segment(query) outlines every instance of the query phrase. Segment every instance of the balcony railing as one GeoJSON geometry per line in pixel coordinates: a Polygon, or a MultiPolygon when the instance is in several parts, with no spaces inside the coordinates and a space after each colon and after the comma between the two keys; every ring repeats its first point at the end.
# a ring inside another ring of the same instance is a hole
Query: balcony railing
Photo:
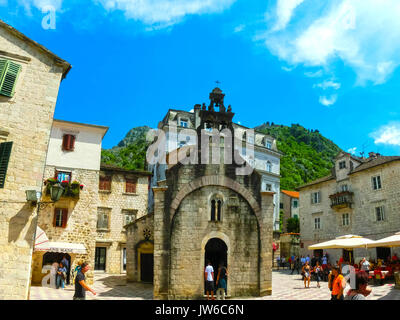
{"type": "Polygon", "coordinates": [[[331,208],[335,209],[350,208],[353,202],[353,194],[355,193],[348,191],[342,191],[344,192],[340,192],[330,195],[329,197],[331,200],[331,208]]]}

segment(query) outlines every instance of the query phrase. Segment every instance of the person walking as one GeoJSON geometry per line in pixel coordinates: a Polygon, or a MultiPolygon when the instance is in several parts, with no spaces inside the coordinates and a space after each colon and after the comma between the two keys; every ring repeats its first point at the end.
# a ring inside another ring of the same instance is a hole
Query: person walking
{"type": "Polygon", "coordinates": [[[65,285],[64,285],[66,277],[66,269],[62,262],[60,262],[57,270],[56,279],[56,287],[58,290],[61,286],[62,289],[64,289],[65,285]]]}
{"type": "Polygon", "coordinates": [[[224,265],[222,261],[219,265],[218,273],[216,282],[217,288],[216,294],[217,296],[217,300],[225,300],[225,296],[227,288],[227,277],[228,273],[226,267],[225,269],[224,265]]]}
{"type": "Polygon", "coordinates": [[[368,273],[370,269],[370,264],[368,260],[364,257],[360,263],[360,270],[363,271],[367,272],[368,273]]]}
{"type": "Polygon", "coordinates": [[[317,260],[316,265],[314,268],[314,271],[317,282],[317,287],[320,288],[320,284],[322,271],[322,267],[321,267],[319,262],[317,260]]]}
{"type": "Polygon", "coordinates": [[[293,265],[293,268],[291,274],[295,273],[294,272],[294,270],[297,270],[298,274],[300,274],[300,259],[299,257],[295,257],[293,265]]]}
{"type": "Polygon", "coordinates": [[[68,260],[65,254],[64,253],[62,260],[60,261],[64,264],[63,265],[66,269],[66,284],[69,285],[70,283],[70,265],[68,260]]]}
{"type": "Polygon", "coordinates": [[[368,272],[364,271],[361,271],[356,273],[355,278],[355,282],[356,288],[354,289],[350,289],[346,296],[345,300],[366,300],[366,298],[372,291],[372,290],[368,285],[368,272]]]}
{"type": "Polygon", "coordinates": [[[343,293],[344,290],[346,285],[346,281],[341,273],[341,270],[339,266],[333,266],[332,269],[332,275],[334,279],[332,283],[332,296],[331,300],[344,300],[343,293]]]}
{"type": "Polygon", "coordinates": [[[73,300],[85,300],[86,298],[86,291],[90,291],[93,295],[96,295],[96,292],[88,286],[85,282],[86,279],[85,274],[90,268],[88,264],[84,262],[83,262],[80,269],[77,274],[75,278],[75,292],[73,298],[73,300]]]}
{"type": "Polygon", "coordinates": [[[214,295],[214,270],[211,264],[211,261],[208,261],[207,265],[205,269],[205,285],[207,297],[207,300],[210,300],[209,297],[210,291],[211,293],[211,300],[214,300],[215,300],[214,295]]]}
{"type": "Polygon", "coordinates": [[[303,267],[302,271],[304,275],[304,286],[305,288],[309,288],[311,277],[311,269],[307,260],[305,264],[303,267]],[[306,286],[306,284],[308,281],[308,286],[306,286]]]}

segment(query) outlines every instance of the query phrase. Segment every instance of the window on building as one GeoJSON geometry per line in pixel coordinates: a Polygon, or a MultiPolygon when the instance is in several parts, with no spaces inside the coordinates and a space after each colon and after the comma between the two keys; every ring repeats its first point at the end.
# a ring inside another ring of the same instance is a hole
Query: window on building
{"type": "Polygon", "coordinates": [[[54,227],[58,227],[65,228],[67,223],[68,215],[68,209],[62,208],[55,208],[54,212],[53,221],[53,225],[54,227]]]}
{"type": "Polygon", "coordinates": [[[379,176],[374,176],[376,177],[372,177],[372,185],[374,190],[378,190],[382,188],[381,181],[381,177],[379,176]]]}
{"type": "Polygon", "coordinates": [[[349,217],[349,213],[346,213],[342,215],[342,222],[343,226],[348,226],[350,221],[349,217]]]}
{"type": "Polygon", "coordinates": [[[6,177],[8,166],[9,161],[11,153],[13,142],[2,142],[4,143],[0,143],[0,188],[4,188],[6,177]]]}
{"type": "Polygon", "coordinates": [[[0,59],[0,94],[7,97],[13,97],[15,92],[16,84],[19,74],[21,70],[21,65],[15,63],[9,60],[0,59]]]}
{"type": "Polygon", "coordinates": [[[266,171],[271,172],[272,172],[272,163],[269,161],[267,161],[266,166],[266,171]]]}
{"type": "Polygon", "coordinates": [[[111,209],[105,208],[98,208],[97,217],[97,229],[100,230],[108,230],[109,228],[109,223],[110,213],[111,209]]]}
{"type": "Polygon", "coordinates": [[[341,191],[343,192],[347,192],[349,189],[347,184],[341,186],[341,191]]]}
{"type": "Polygon", "coordinates": [[[111,191],[112,176],[100,176],[99,181],[99,190],[104,191],[111,191]]]}
{"type": "Polygon", "coordinates": [[[131,179],[127,178],[125,179],[126,181],[126,185],[125,192],[128,193],[136,193],[136,191],[137,179],[131,179]]]}
{"type": "Polygon", "coordinates": [[[313,204],[320,203],[321,199],[321,197],[320,192],[314,192],[316,193],[312,193],[311,196],[311,203],[313,204]]]}
{"type": "Polygon", "coordinates": [[[298,200],[293,200],[293,208],[297,208],[298,206],[298,200]]]}
{"type": "Polygon", "coordinates": [[[317,218],[315,218],[314,221],[314,229],[317,230],[321,229],[321,218],[319,217],[317,218]]]}
{"type": "Polygon", "coordinates": [[[223,202],[218,196],[213,196],[211,202],[211,209],[210,220],[213,221],[220,221],[222,220],[222,216],[223,202]]]}
{"type": "Polygon", "coordinates": [[[181,119],[180,122],[180,126],[186,128],[188,127],[188,121],[186,120],[181,119]]]}
{"type": "Polygon", "coordinates": [[[137,212],[137,210],[122,210],[123,217],[124,221],[124,225],[126,225],[136,220],[137,212]]]}
{"type": "Polygon", "coordinates": [[[69,134],[65,134],[63,135],[62,150],[67,151],[73,151],[74,149],[76,137],[77,136],[69,134]]]}
{"type": "Polygon", "coordinates": [[[346,161],[343,161],[339,162],[339,169],[343,169],[346,168],[346,161]]]}
{"type": "Polygon", "coordinates": [[[60,182],[66,181],[71,182],[72,173],[71,172],[63,171],[56,171],[56,173],[55,175],[57,180],[60,182]]]}
{"type": "Polygon", "coordinates": [[[378,207],[375,208],[376,214],[376,221],[384,221],[385,219],[384,211],[384,207],[382,206],[378,207]]]}
{"type": "Polygon", "coordinates": [[[272,147],[272,141],[270,140],[266,140],[266,147],[267,149],[271,149],[272,147]]]}
{"type": "Polygon", "coordinates": [[[266,184],[266,191],[272,191],[272,185],[270,184],[266,184]]]}
{"type": "Polygon", "coordinates": [[[280,205],[280,209],[284,209],[284,205],[281,201],[280,205]]]}
{"type": "Polygon", "coordinates": [[[293,217],[296,219],[298,219],[298,215],[296,214],[295,213],[293,217]]]}

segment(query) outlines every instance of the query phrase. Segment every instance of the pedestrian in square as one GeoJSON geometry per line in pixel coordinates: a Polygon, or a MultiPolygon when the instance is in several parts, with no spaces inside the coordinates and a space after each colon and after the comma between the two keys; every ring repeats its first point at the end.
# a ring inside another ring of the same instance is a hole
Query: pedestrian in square
{"type": "Polygon", "coordinates": [[[209,297],[210,291],[211,293],[211,300],[214,300],[215,300],[214,295],[214,270],[211,264],[211,261],[208,261],[207,266],[205,269],[205,285],[207,297],[207,300],[210,300],[209,297]]]}
{"type": "Polygon", "coordinates": [[[320,284],[322,271],[322,267],[321,267],[319,262],[317,260],[316,265],[314,268],[314,271],[317,282],[317,287],[320,288],[320,284]]]}
{"type": "Polygon", "coordinates": [[[334,278],[333,282],[332,283],[332,296],[331,300],[344,300],[343,292],[345,288],[346,284],[346,281],[341,273],[341,270],[339,266],[336,266],[332,267],[332,274],[334,278]]]}
{"type": "Polygon", "coordinates": [[[304,275],[304,284],[305,288],[309,288],[310,284],[311,276],[311,269],[308,262],[307,260],[304,266],[302,271],[304,275]],[[308,282],[308,284],[306,287],[306,283],[308,282]]]}
{"type": "Polygon", "coordinates": [[[60,262],[57,270],[56,277],[56,288],[58,289],[61,287],[63,290],[65,286],[64,285],[66,277],[66,269],[62,262],[60,262]]]}
{"type": "Polygon", "coordinates": [[[75,292],[73,298],[73,300],[85,300],[86,298],[86,291],[90,291],[93,295],[96,295],[96,292],[88,286],[85,282],[86,279],[85,274],[89,269],[90,268],[88,264],[84,262],[85,263],[82,263],[81,267],[77,274],[75,278],[75,292]]]}
{"type": "Polygon", "coordinates": [[[225,269],[224,265],[222,261],[219,265],[218,273],[216,282],[217,288],[216,294],[217,296],[217,300],[225,300],[225,296],[227,288],[227,277],[228,273],[226,267],[225,269]]]}
{"type": "Polygon", "coordinates": [[[368,285],[368,273],[364,271],[361,271],[356,273],[355,280],[356,289],[350,289],[346,296],[345,300],[366,300],[366,298],[372,291],[372,290],[368,285]]]}

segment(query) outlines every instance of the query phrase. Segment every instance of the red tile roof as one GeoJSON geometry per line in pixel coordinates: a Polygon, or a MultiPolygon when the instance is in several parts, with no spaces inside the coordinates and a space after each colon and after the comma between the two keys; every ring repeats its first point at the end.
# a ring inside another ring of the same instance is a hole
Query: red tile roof
{"type": "Polygon", "coordinates": [[[293,198],[299,198],[299,192],[294,191],[282,190],[281,191],[281,192],[293,198]]]}

